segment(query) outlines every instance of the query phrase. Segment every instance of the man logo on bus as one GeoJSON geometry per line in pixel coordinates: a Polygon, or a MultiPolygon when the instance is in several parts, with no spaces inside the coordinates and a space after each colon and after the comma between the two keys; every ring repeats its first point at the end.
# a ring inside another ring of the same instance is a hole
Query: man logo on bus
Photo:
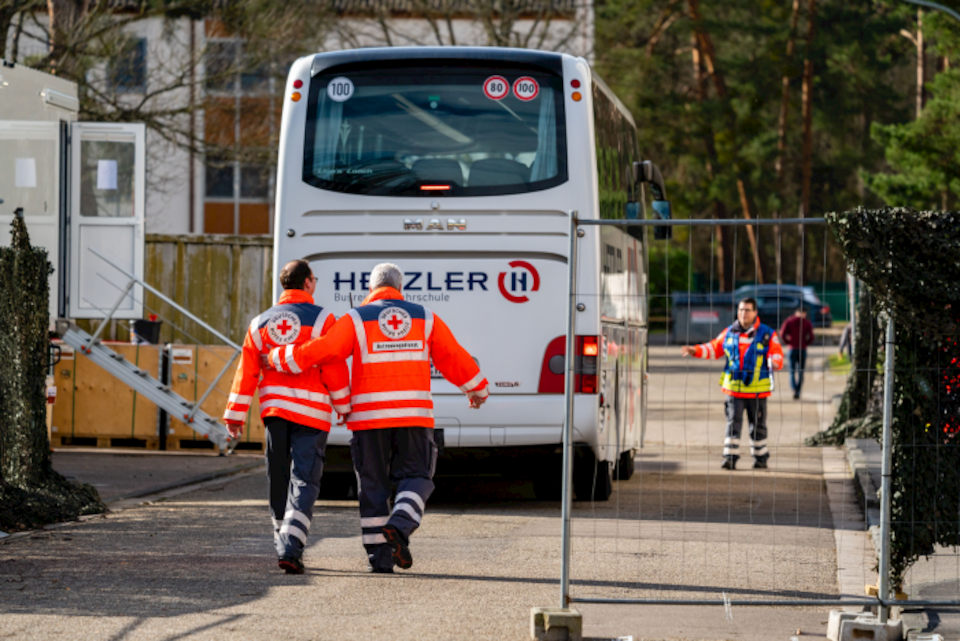
{"type": "Polygon", "coordinates": [[[525,261],[518,260],[509,262],[511,268],[526,270],[532,278],[528,281],[528,274],[523,272],[519,272],[514,271],[510,272],[510,286],[508,291],[506,280],[508,275],[506,271],[499,274],[498,283],[501,294],[509,301],[515,303],[524,303],[530,300],[526,295],[514,295],[517,291],[528,292],[528,285],[530,285],[529,291],[539,291],[540,279],[539,274],[533,265],[525,261]]]}

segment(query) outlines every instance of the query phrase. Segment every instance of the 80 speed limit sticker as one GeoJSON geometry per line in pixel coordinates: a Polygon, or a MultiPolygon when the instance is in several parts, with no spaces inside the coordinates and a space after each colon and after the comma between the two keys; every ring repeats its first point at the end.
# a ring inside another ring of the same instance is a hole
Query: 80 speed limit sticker
{"type": "Polygon", "coordinates": [[[537,97],[539,90],[539,86],[536,80],[530,77],[522,77],[513,82],[513,91],[516,98],[522,101],[530,101],[537,97]]]}
{"type": "Polygon", "coordinates": [[[498,101],[503,99],[509,94],[510,88],[509,82],[501,76],[491,76],[483,83],[483,91],[487,98],[498,101]]]}

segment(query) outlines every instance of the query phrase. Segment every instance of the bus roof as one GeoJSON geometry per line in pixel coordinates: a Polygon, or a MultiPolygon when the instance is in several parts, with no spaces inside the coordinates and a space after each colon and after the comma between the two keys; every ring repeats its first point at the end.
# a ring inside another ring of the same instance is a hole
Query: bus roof
{"type": "Polygon", "coordinates": [[[489,62],[508,62],[539,67],[553,73],[562,74],[562,63],[566,54],[515,48],[485,47],[436,47],[385,47],[356,49],[315,54],[311,69],[311,77],[331,67],[351,63],[378,62],[405,60],[469,60],[489,62]]]}

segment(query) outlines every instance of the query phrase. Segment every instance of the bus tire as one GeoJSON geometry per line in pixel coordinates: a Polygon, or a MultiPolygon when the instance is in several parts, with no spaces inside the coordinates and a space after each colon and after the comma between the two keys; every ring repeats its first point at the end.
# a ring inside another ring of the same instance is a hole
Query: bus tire
{"type": "Polygon", "coordinates": [[[558,468],[555,475],[542,474],[533,479],[534,493],[537,500],[544,501],[558,501],[562,499],[562,479],[558,468]]]}
{"type": "Polygon", "coordinates": [[[558,455],[549,455],[535,465],[532,479],[535,498],[541,501],[558,501],[562,499],[562,488],[563,476],[562,457],[558,455]]]}
{"type": "Polygon", "coordinates": [[[574,478],[573,482],[576,499],[580,501],[607,501],[613,493],[613,463],[606,461],[597,461],[592,452],[588,453],[575,459],[574,470],[574,478]]]}
{"type": "Polygon", "coordinates": [[[329,500],[348,500],[357,496],[356,483],[356,478],[355,474],[349,473],[330,473],[323,475],[320,485],[320,489],[318,498],[329,500]]]}
{"type": "Polygon", "coordinates": [[[615,471],[617,480],[629,480],[634,475],[634,451],[631,449],[621,453],[615,471]]]}

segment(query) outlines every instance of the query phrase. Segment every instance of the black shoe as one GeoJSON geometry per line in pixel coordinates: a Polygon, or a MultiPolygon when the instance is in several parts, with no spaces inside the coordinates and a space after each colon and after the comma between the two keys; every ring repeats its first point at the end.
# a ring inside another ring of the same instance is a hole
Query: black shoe
{"type": "Polygon", "coordinates": [[[722,465],[722,469],[732,470],[736,470],[736,459],[728,458],[724,460],[722,465]]]}
{"type": "Polygon", "coordinates": [[[301,559],[289,557],[281,557],[278,561],[278,566],[288,574],[304,574],[304,565],[301,559]]]}
{"type": "Polygon", "coordinates": [[[373,573],[393,573],[394,562],[392,552],[392,548],[385,544],[378,547],[374,552],[368,553],[368,562],[367,571],[373,573]]]}
{"type": "Polygon", "coordinates": [[[798,391],[794,393],[793,398],[796,400],[800,398],[800,392],[798,391]]]}
{"type": "Polygon", "coordinates": [[[767,461],[765,460],[755,460],[753,467],[755,469],[766,469],[768,468],[767,461]]]}
{"type": "Polygon", "coordinates": [[[392,557],[396,566],[402,569],[408,569],[412,566],[413,562],[412,556],[405,540],[401,533],[393,525],[387,525],[382,528],[382,532],[387,541],[387,545],[392,549],[392,557]]]}

